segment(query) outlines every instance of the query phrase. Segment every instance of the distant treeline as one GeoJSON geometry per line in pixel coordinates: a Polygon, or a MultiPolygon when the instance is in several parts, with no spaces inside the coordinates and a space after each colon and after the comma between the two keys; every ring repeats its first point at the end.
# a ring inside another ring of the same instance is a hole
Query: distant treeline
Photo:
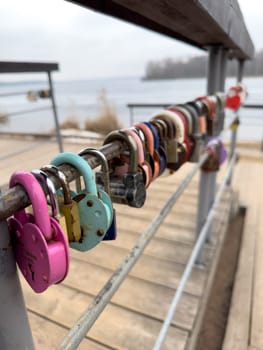
{"type": "MultiPolygon", "coordinates": [[[[197,78],[204,77],[206,73],[207,59],[208,59],[207,55],[193,57],[186,61],[176,60],[169,58],[164,59],[160,61],[151,61],[147,63],[145,76],[142,78],[145,80],[172,79],[181,78],[197,78]]],[[[254,59],[245,63],[244,75],[249,76],[263,76],[263,49],[255,55],[254,59]]],[[[227,65],[227,76],[237,76],[237,69],[238,65],[237,60],[228,60],[227,65]]]]}

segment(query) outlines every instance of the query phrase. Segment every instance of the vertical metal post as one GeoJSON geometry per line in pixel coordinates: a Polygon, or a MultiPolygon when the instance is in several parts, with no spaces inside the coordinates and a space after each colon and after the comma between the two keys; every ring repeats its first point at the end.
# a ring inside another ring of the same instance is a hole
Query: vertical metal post
{"type": "Polygon", "coordinates": [[[244,66],[245,62],[244,60],[239,60],[238,63],[237,81],[238,83],[241,82],[242,82],[244,70],[244,66]]]}
{"type": "Polygon", "coordinates": [[[35,350],[34,346],[23,297],[19,279],[17,273],[12,247],[10,243],[10,238],[6,221],[2,221],[0,224],[0,350],[7,350],[21,349],[26,350],[35,350]]]}
{"type": "MultiPolygon", "coordinates": [[[[235,129],[232,129],[231,138],[229,159],[231,159],[231,158],[234,153],[236,148],[237,132],[237,128],[233,128],[235,129]]],[[[242,82],[244,69],[244,65],[245,61],[243,60],[239,60],[238,63],[237,81],[237,83],[238,83],[242,82]]],[[[230,185],[231,181],[231,177],[230,176],[228,185],[230,185]]]]}
{"type": "MultiPolygon", "coordinates": [[[[227,66],[227,62],[228,50],[223,48],[221,48],[220,53],[220,63],[219,82],[219,90],[222,92],[226,91],[225,90],[225,83],[227,66]]],[[[217,135],[219,135],[223,129],[224,128],[225,114],[225,110],[223,110],[218,113],[218,122],[217,135]]]]}
{"type": "MultiPolygon", "coordinates": [[[[231,137],[229,155],[229,162],[235,152],[236,148],[237,136],[237,128],[233,128],[231,132],[231,137]]],[[[244,69],[244,65],[245,61],[243,60],[239,60],[238,63],[237,79],[237,83],[238,83],[242,82],[244,69]]],[[[232,172],[227,184],[229,185],[231,184],[232,176],[232,172]]],[[[238,116],[235,117],[238,118],[238,116]]]]}
{"type": "MultiPolygon", "coordinates": [[[[226,51],[223,47],[219,46],[210,46],[209,49],[209,57],[207,71],[207,95],[212,94],[217,91],[224,90],[225,79],[226,63],[225,65],[226,57],[226,51]]],[[[216,180],[217,172],[206,173],[202,171],[200,172],[199,190],[198,211],[197,218],[196,235],[198,237],[207,217],[209,211],[214,201],[215,196],[216,180]]],[[[211,237],[211,226],[208,230],[207,237],[206,241],[209,242],[211,237]]],[[[202,264],[202,253],[200,253],[196,261],[196,263],[202,264]]],[[[225,116],[218,115],[219,121],[220,126],[223,122],[219,119],[225,116]]],[[[219,132],[216,130],[216,134],[219,132]]]]}
{"type": "Polygon", "coordinates": [[[49,88],[50,88],[51,100],[53,112],[55,122],[57,138],[58,143],[60,152],[63,152],[63,146],[61,134],[58,118],[56,106],[54,94],[53,84],[51,76],[51,72],[48,71],[47,74],[48,74],[49,88]]]}
{"type": "Polygon", "coordinates": [[[130,113],[130,125],[131,127],[134,123],[134,118],[133,107],[131,106],[129,107],[130,113]]]}

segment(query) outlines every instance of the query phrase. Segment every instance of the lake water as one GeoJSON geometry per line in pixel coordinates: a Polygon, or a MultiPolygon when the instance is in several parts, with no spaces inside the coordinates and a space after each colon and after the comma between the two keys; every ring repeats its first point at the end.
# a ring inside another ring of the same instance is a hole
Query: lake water
{"type": "MultiPolygon", "coordinates": [[[[60,122],[74,116],[77,118],[82,127],[85,120],[96,117],[99,113],[98,98],[104,90],[107,98],[116,111],[119,119],[125,127],[130,124],[130,117],[128,108],[126,107],[127,103],[183,103],[205,94],[206,88],[206,83],[205,79],[183,79],[160,81],[142,81],[138,78],[121,78],[116,79],[104,79],[79,81],[55,82],[55,95],[58,108],[58,113],[60,122]]],[[[7,131],[32,132],[47,132],[54,129],[53,115],[51,111],[43,111],[10,117],[8,124],[0,124],[0,130],[7,131]]],[[[240,111],[241,125],[239,131],[239,139],[246,140],[261,140],[263,132],[263,110],[248,110],[244,109],[240,111]]],[[[36,102],[28,102],[24,94],[23,96],[3,97],[0,100],[0,112],[5,112],[10,113],[22,110],[26,110],[34,108],[40,108],[51,105],[49,100],[39,100],[36,102]]],[[[245,78],[244,82],[248,89],[249,95],[246,103],[252,103],[263,104],[263,78],[245,78]]],[[[36,83],[16,83],[0,84],[0,94],[9,92],[26,91],[37,89],[46,88],[48,83],[34,82],[36,83]]],[[[134,121],[148,120],[157,109],[134,109],[134,121]]],[[[228,125],[233,116],[233,112],[228,111],[226,117],[226,126],[228,125]]],[[[226,84],[226,89],[236,83],[235,79],[227,79],[226,84]]]]}

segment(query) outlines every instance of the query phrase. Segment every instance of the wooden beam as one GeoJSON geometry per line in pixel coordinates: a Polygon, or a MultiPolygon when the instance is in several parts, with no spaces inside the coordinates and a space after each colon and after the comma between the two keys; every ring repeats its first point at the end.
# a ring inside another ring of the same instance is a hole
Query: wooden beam
{"type": "Polygon", "coordinates": [[[102,1],[86,0],[67,0],[78,4],[118,18],[176,39],[200,48],[205,49],[211,45],[221,45],[230,50],[234,58],[242,59],[249,59],[253,57],[254,53],[254,47],[251,39],[249,35],[240,9],[237,0],[190,0],[186,1],[178,0],[169,1],[153,0],[106,0],[102,1]]]}

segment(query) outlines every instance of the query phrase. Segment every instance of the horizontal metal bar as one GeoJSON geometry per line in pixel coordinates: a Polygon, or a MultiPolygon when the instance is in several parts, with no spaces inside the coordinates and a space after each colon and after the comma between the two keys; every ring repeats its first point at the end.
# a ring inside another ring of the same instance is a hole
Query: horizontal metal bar
{"type": "Polygon", "coordinates": [[[250,109],[263,109],[263,105],[261,104],[246,104],[242,106],[243,108],[250,109]]]}
{"type": "MultiPolygon", "coordinates": [[[[129,108],[161,108],[161,107],[165,108],[177,103],[128,103],[127,106],[129,108]]],[[[257,104],[246,104],[241,106],[244,108],[251,109],[259,109],[263,108],[263,105],[257,104]]]]}
{"type": "Polygon", "coordinates": [[[0,61],[0,73],[21,73],[30,72],[34,73],[39,72],[45,72],[58,71],[59,67],[58,63],[54,63],[36,62],[20,62],[0,61]]]}
{"type": "Polygon", "coordinates": [[[175,103],[130,103],[126,105],[128,106],[126,107],[131,108],[152,108],[152,107],[154,108],[163,107],[163,108],[171,106],[171,105],[175,103]]]}
{"type": "Polygon", "coordinates": [[[209,212],[205,222],[201,230],[190,257],[188,261],[183,274],[177,288],[170,307],[165,319],[162,327],[158,336],[155,344],[152,350],[157,350],[161,349],[173,318],[186,284],[191,273],[197,257],[198,256],[207,236],[207,233],[210,227],[220,202],[221,198],[232,172],[232,170],[236,161],[236,154],[234,154],[229,164],[227,172],[221,185],[218,191],[213,204],[209,212]]]}
{"type": "Polygon", "coordinates": [[[137,261],[161,224],[170,211],[173,206],[190,182],[198,170],[208,158],[208,154],[206,152],[192,169],[184,179],[173,194],[169,198],[158,214],[139,238],[133,247],[120,265],[112,275],[104,286],[88,307],[80,318],[71,329],[61,343],[58,349],[68,350],[72,350],[77,348],[81,341],[85,336],[87,332],[92,326],[100,314],[106,306],[125,278],[137,261]]]}
{"type": "MultiPolygon", "coordinates": [[[[20,186],[15,186],[7,191],[0,195],[0,221],[7,218],[12,215],[17,211],[26,207],[31,204],[31,203],[24,189],[20,186]]],[[[104,146],[99,149],[103,152],[107,159],[111,159],[116,156],[122,151],[124,150],[124,145],[117,141],[116,142],[108,144],[104,146]]],[[[64,164],[66,165],[59,166],[59,169],[63,171],[66,177],[69,182],[79,177],[79,173],[74,167],[64,164]]],[[[94,168],[100,165],[99,159],[95,157],[87,156],[83,156],[84,159],[88,160],[90,167],[94,168]]],[[[61,186],[61,185],[57,178],[51,175],[49,176],[57,189],[61,186]]]]}
{"type": "Polygon", "coordinates": [[[47,110],[51,110],[52,108],[52,106],[44,106],[46,107],[42,107],[26,110],[17,111],[9,113],[6,113],[7,117],[11,117],[27,114],[35,112],[38,112],[47,110]]]}
{"type": "Polygon", "coordinates": [[[17,96],[22,95],[27,95],[28,91],[22,91],[18,92],[0,93],[0,98],[5,97],[17,96]]]}

